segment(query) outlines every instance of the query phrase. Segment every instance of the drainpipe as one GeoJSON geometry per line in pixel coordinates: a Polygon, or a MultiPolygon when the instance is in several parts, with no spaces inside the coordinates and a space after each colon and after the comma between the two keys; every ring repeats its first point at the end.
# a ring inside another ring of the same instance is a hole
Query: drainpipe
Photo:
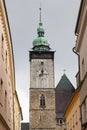
{"type": "MultiPolygon", "coordinates": [[[[75,54],[78,55],[78,59],[79,67],[79,84],[80,82],[80,57],[79,53],[76,52],[75,47],[72,49],[75,54]]],[[[81,130],[82,130],[82,116],[81,107],[81,103],[80,105],[80,109],[81,121],[81,130]]]]}
{"type": "Polygon", "coordinates": [[[80,82],[80,57],[79,53],[77,53],[75,48],[74,46],[72,50],[78,57],[78,63],[79,75],[79,84],[80,82]]]}

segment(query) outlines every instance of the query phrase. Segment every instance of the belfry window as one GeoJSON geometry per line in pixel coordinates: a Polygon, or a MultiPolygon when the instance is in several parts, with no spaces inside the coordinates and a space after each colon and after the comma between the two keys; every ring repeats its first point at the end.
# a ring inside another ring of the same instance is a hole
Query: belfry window
{"type": "Polygon", "coordinates": [[[42,94],[40,98],[40,106],[41,108],[45,108],[46,107],[45,104],[45,96],[42,94]]]}

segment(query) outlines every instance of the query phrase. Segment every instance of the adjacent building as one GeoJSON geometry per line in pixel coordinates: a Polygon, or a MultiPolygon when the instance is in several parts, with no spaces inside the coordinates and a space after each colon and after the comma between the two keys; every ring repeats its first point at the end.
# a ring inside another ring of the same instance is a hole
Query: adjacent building
{"type": "Polygon", "coordinates": [[[15,91],[14,96],[14,130],[21,130],[21,122],[23,119],[22,111],[19,101],[16,89],[15,91]]]}
{"type": "Polygon", "coordinates": [[[29,130],[29,123],[27,122],[22,122],[21,125],[21,130],[29,130]]]}
{"type": "Polygon", "coordinates": [[[77,36],[76,43],[75,47],[73,48],[74,54],[75,52],[78,56],[78,66],[79,70],[76,76],[77,84],[77,88],[72,99],[71,100],[65,112],[65,115],[64,115],[66,119],[66,122],[67,130],[72,129],[72,130],[76,129],[87,130],[87,0],[81,0],[81,1],[78,17],[75,30],[75,35],[77,36]]]}
{"type": "Polygon", "coordinates": [[[80,8],[79,12],[76,26],[75,33],[77,37],[76,44],[74,49],[76,53],[77,53],[79,58],[77,59],[79,59],[78,64],[79,62],[79,85],[81,89],[80,90],[80,103],[81,101],[80,105],[81,117],[82,130],[87,130],[87,0],[81,0],[80,8]]]}
{"type": "Polygon", "coordinates": [[[14,62],[13,53],[12,42],[10,32],[8,20],[7,15],[6,8],[4,0],[0,0],[0,130],[13,130],[14,128],[14,118],[13,111],[14,107],[13,100],[14,99],[13,95],[15,91],[15,83],[14,66],[14,62]]]}
{"type": "Polygon", "coordinates": [[[70,81],[67,77],[66,74],[63,74],[63,75],[60,80],[55,90],[55,95],[56,99],[55,97],[56,107],[56,122],[57,120],[56,125],[56,130],[65,130],[66,128],[66,121],[63,115],[64,115],[65,110],[67,105],[68,105],[69,102],[72,97],[75,90],[75,89],[70,81]]]}
{"type": "MultiPolygon", "coordinates": [[[[15,109],[14,100],[16,100],[16,96],[15,93],[16,95],[15,91],[16,93],[15,82],[14,61],[13,51],[11,35],[9,25],[6,9],[5,2],[4,0],[0,0],[0,130],[15,130],[15,126],[14,121],[15,123],[15,119],[14,110],[16,113],[15,109]]],[[[18,103],[18,99],[17,97],[17,101],[18,103]]],[[[19,102],[17,105],[19,106],[19,102]]],[[[16,114],[18,114],[17,112],[16,114]]]]}
{"type": "Polygon", "coordinates": [[[66,121],[66,129],[69,130],[81,130],[81,121],[80,106],[80,88],[78,87],[75,91],[72,98],[71,99],[65,110],[64,115],[64,117],[66,121]]]}

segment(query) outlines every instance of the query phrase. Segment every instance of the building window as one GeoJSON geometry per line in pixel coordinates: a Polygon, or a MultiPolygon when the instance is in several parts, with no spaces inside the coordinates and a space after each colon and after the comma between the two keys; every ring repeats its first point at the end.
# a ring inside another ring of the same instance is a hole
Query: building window
{"type": "Polygon", "coordinates": [[[62,119],[60,119],[60,125],[62,125],[62,119]]]}
{"type": "Polygon", "coordinates": [[[75,126],[75,122],[74,124],[75,121],[74,116],[73,114],[73,129],[75,126]]]}
{"type": "Polygon", "coordinates": [[[82,124],[86,123],[87,119],[87,97],[82,104],[81,109],[82,120],[82,124]]]}
{"type": "Polygon", "coordinates": [[[77,115],[77,109],[75,113],[76,119],[75,118],[76,121],[76,126],[78,124],[77,115]]]}
{"type": "Polygon", "coordinates": [[[41,108],[45,108],[46,107],[45,104],[45,96],[42,94],[40,98],[40,106],[41,108]]]}
{"type": "Polygon", "coordinates": [[[42,60],[41,63],[42,67],[44,64],[44,62],[42,60]]]}
{"type": "Polygon", "coordinates": [[[84,77],[85,71],[85,62],[83,58],[82,63],[82,77],[84,77]]]}
{"type": "Polygon", "coordinates": [[[2,96],[3,92],[3,81],[1,77],[0,82],[0,105],[2,108],[2,104],[3,94],[2,96]]]}
{"type": "Polygon", "coordinates": [[[58,125],[62,125],[66,123],[65,122],[64,119],[60,118],[57,118],[57,123],[58,125]]]}
{"type": "Polygon", "coordinates": [[[3,81],[1,77],[0,82],[0,96],[2,93],[3,81]]]}
{"type": "Polygon", "coordinates": [[[6,74],[7,72],[7,50],[5,53],[5,58],[6,70],[6,74]]]}
{"type": "Polygon", "coordinates": [[[4,62],[4,38],[2,33],[1,45],[1,55],[4,62]]]}
{"type": "Polygon", "coordinates": [[[3,81],[1,77],[0,82],[0,86],[4,85],[3,84],[3,81]]]}
{"type": "Polygon", "coordinates": [[[5,105],[5,112],[7,109],[7,92],[5,90],[5,103],[4,101],[5,105]]]}

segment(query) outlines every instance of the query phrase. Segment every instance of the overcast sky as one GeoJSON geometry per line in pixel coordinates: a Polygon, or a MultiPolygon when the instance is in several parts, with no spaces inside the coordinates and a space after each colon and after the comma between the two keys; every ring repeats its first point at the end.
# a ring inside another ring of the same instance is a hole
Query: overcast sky
{"type": "Polygon", "coordinates": [[[77,59],[78,61],[77,56],[73,53],[72,49],[75,45],[76,38],[74,33],[77,19],[80,1],[81,0],[5,0],[6,2],[7,9],[10,26],[12,39],[13,43],[13,47],[15,63],[15,69],[16,87],[19,97],[20,103],[22,108],[24,121],[28,121],[29,119],[29,83],[29,77],[30,73],[29,68],[29,52],[28,52],[32,47],[32,42],[37,36],[37,29],[39,21],[39,11],[40,3],[42,3],[42,20],[45,31],[45,37],[49,40],[50,46],[52,49],[56,51],[55,56],[55,87],[64,73],[64,68],[66,71],[65,73],[70,80],[72,84],[76,87],[76,83],[75,76],[78,70],[77,59]]]}

